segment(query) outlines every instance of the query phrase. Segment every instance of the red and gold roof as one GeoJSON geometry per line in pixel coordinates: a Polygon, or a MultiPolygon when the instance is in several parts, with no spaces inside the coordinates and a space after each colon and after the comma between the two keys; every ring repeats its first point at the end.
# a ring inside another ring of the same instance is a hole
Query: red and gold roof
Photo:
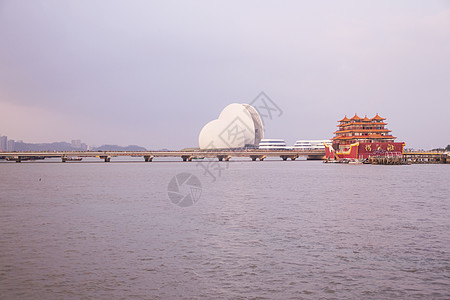
{"type": "Polygon", "coordinates": [[[359,120],[363,120],[358,116],[357,115],[355,112],[355,116],[354,116],[349,120],[356,120],[354,121],[359,120]]]}
{"type": "Polygon", "coordinates": [[[350,120],[350,118],[349,120],[345,114],[345,117],[339,121],[337,122],[349,122],[350,120]]]}
{"type": "Polygon", "coordinates": [[[378,112],[375,117],[372,118],[372,120],[386,120],[386,118],[383,118],[378,115],[378,112]]]}

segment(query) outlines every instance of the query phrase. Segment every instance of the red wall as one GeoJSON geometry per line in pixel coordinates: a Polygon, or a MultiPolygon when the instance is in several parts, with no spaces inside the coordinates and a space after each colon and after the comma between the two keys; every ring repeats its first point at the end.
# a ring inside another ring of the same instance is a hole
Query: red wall
{"type": "MultiPolygon", "coordinates": [[[[401,156],[403,153],[403,148],[405,143],[401,142],[389,143],[383,143],[359,143],[359,147],[351,147],[349,153],[342,154],[336,153],[339,159],[345,158],[352,159],[364,159],[370,156],[401,156]]],[[[326,158],[332,159],[335,157],[328,147],[325,147],[326,153],[326,158]]]]}
{"type": "Polygon", "coordinates": [[[359,145],[358,158],[366,158],[370,156],[388,156],[397,155],[401,156],[403,153],[403,148],[406,143],[398,142],[392,143],[360,143],[359,145]]]}

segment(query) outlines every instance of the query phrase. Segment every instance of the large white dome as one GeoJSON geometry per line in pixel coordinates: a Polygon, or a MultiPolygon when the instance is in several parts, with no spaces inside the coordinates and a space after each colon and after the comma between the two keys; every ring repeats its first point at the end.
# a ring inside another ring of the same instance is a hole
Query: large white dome
{"type": "Polygon", "coordinates": [[[224,108],[220,114],[218,119],[212,121],[206,124],[202,129],[199,136],[199,145],[201,149],[214,149],[237,148],[242,148],[248,145],[258,145],[263,135],[263,129],[261,119],[257,111],[251,106],[247,104],[243,104],[233,103],[224,108]]]}

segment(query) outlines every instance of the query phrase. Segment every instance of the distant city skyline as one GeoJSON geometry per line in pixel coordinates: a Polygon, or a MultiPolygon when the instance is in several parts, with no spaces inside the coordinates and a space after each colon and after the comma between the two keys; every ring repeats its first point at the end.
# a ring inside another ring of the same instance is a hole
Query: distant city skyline
{"type": "Polygon", "coordinates": [[[284,113],[280,116],[267,121],[265,125],[265,138],[283,139],[292,146],[297,139],[332,139],[338,120],[345,115],[373,116],[377,113],[384,117],[397,141],[406,141],[406,148],[425,149],[444,147],[450,143],[448,131],[448,112],[450,108],[450,1],[378,1],[373,3],[356,1],[327,1],[319,3],[296,1],[232,1],[222,2],[200,1],[167,2],[141,1],[126,2],[112,1],[49,1],[37,0],[28,2],[5,0],[0,3],[0,112],[0,132],[13,138],[33,143],[80,140],[89,145],[115,144],[124,145],[139,145],[150,149],[198,147],[198,136],[203,126],[215,118],[222,108],[232,103],[250,103],[263,90],[284,113]]]}
{"type": "Polygon", "coordinates": [[[20,140],[16,140],[9,138],[0,134],[0,152],[19,151],[71,151],[75,150],[80,151],[96,150],[115,151],[133,151],[156,150],[162,150],[160,149],[147,149],[138,145],[120,145],[114,144],[88,145],[80,140],[71,140],[70,142],[64,141],[58,141],[30,143],[31,142],[20,140]]]}
{"type": "MultiPolygon", "coordinates": [[[[0,134],[0,151],[3,152],[8,151],[25,150],[21,148],[23,148],[23,144],[35,144],[33,143],[29,143],[25,142],[22,140],[17,140],[9,138],[5,135],[0,134]]],[[[89,146],[86,144],[81,142],[81,140],[72,140],[70,144],[73,148],[82,150],[84,151],[89,150],[89,146]]],[[[59,143],[54,141],[50,143],[59,143]]],[[[37,144],[44,144],[42,143],[34,143],[37,144]]]]}

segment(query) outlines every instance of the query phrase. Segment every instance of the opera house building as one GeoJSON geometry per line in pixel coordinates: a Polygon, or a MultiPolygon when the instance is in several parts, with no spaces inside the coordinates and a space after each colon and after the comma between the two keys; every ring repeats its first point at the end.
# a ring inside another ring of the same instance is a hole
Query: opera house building
{"type": "Polygon", "coordinates": [[[199,145],[200,149],[232,149],[250,147],[257,147],[264,136],[262,120],[258,112],[252,105],[234,103],[225,107],[220,114],[218,118],[206,124],[202,129],[199,136],[199,145]]]}

